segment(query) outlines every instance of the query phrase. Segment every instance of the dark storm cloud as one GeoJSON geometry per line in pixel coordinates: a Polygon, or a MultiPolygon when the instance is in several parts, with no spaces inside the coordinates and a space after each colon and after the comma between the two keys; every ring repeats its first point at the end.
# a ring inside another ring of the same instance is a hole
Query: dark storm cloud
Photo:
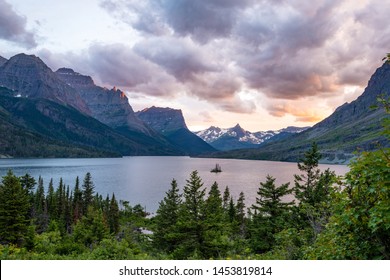
{"type": "Polygon", "coordinates": [[[35,35],[31,32],[26,30],[26,18],[20,15],[15,12],[10,4],[3,0],[0,0],[0,39],[10,41],[19,44],[23,45],[24,47],[31,48],[36,47],[37,44],[35,40],[35,35]]]}

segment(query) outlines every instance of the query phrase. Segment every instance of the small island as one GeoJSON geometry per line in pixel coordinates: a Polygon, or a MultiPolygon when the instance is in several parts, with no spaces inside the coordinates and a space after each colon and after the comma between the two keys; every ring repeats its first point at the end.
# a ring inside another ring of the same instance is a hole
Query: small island
{"type": "Polygon", "coordinates": [[[212,169],[211,170],[210,172],[218,173],[223,171],[222,170],[219,164],[215,164],[217,165],[212,169]]]}

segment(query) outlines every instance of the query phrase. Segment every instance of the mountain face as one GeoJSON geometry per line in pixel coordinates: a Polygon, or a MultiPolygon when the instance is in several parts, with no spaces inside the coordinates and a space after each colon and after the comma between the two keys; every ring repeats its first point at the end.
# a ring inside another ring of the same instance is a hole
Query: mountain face
{"type": "Polygon", "coordinates": [[[149,136],[153,134],[149,128],[141,121],[137,118],[124,92],[114,88],[110,90],[102,87],[96,86],[92,78],[89,76],[82,75],[68,68],[60,68],[55,72],[58,78],[78,91],[79,94],[86,104],[92,116],[101,122],[113,128],[126,128],[132,131],[136,131],[147,134],[149,136]]]}
{"type": "Polygon", "coordinates": [[[36,98],[15,97],[15,93],[8,89],[0,87],[0,128],[2,136],[0,142],[0,155],[15,157],[92,157],[134,155],[148,155],[152,154],[169,155],[169,151],[165,151],[158,149],[152,145],[146,146],[142,143],[134,141],[120,134],[114,130],[95,119],[82,113],[71,107],[62,105],[46,99],[36,98]]]}
{"type": "MultiPolygon", "coordinates": [[[[110,90],[96,86],[91,77],[81,75],[70,69],[60,69],[56,74],[37,57],[32,55],[19,54],[5,61],[0,67],[0,86],[9,89],[14,98],[18,97],[21,105],[21,100],[25,101],[23,106],[27,108],[33,108],[35,103],[52,101],[54,103],[62,106],[59,110],[64,116],[71,117],[76,115],[63,112],[64,108],[74,109],[80,114],[87,116],[106,128],[110,127],[110,134],[114,132],[124,138],[120,141],[113,140],[112,145],[105,146],[108,135],[91,133],[87,126],[80,133],[79,137],[84,133],[87,140],[90,133],[94,134],[96,138],[88,138],[92,143],[97,142],[102,143],[101,147],[93,145],[97,150],[102,149],[117,155],[183,155],[182,151],[172,145],[170,141],[163,136],[147,126],[136,117],[124,93],[116,89],[110,90]],[[129,143],[123,146],[122,140],[129,143]],[[30,104],[26,100],[31,100],[30,104]]],[[[61,138],[60,141],[67,145],[77,145],[73,136],[68,139],[61,138]]],[[[17,115],[11,114],[10,116],[21,119],[25,117],[19,110],[17,115]]],[[[46,123],[50,124],[50,118],[56,115],[49,115],[46,123]]],[[[11,119],[9,122],[19,124],[18,120],[11,119]]],[[[32,116],[41,117],[37,113],[32,116]]],[[[48,106],[43,112],[48,112],[48,106]]],[[[69,123],[70,119],[63,122],[69,123]]],[[[46,136],[46,132],[41,134],[46,136]]]]}
{"type": "Polygon", "coordinates": [[[7,59],[3,58],[4,57],[0,56],[0,67],[7,62],[7,59]]]}
{"type": "Polygon", "coordinates": [[[151,108],[147,108],[143,110],[136,113],[136,116],[139,118],[149,126],[163,134],[167,135],[174,131],[184,128],[184,129],[188,129],[187,127],[181,110],[169,108],[164,108],[152,106],[151,108]]]}
{"type": "Polygon", "coordinates": [[[65,105],[69,105],[86,114],[90,114],[90,111],[83,100],[74,88],[71,87],[59,79],[55,73],[39,58],[32,55],[19,54],[12,57],[0,66],[0,85],[8,88],[14,91],[20,96],[32,98],[44,98],[65,105]]]}
{"type": "Polygon", "coordinates": [[[170,108],[162,108],[153,106],[153,107],[145,109],[136,113],[136,116],[155,130],[161,133],[171,141],[174,145],[178,147],[184,152],[189,155],[196,155],[215,151],[215,149],[190,131],[188,129],[183,116],[182,111],[170,108]]]}
{"type": "Polygon", "coordinates": [[[293,134],[301,132],[308,128],[290,127],[279,130],[273,131],[261,131],[253,133],[245,130],[238,124],[234,127],[225,129],[213,126],[207,129],[202,131],[196,132],[197,137],[198,136],[215,148],[219,150],[227,151],[230,150],[248,148],[256,148],[260,145],[278,139],[282,139],[287,137],[293,134]]]}
{"type": "Polygon", "coordinates": [[[373,150],[378,148],[378,144],[384,147],[390,146],[389,141],[382,134],[382,121],[386,116],[385,112],[383,108],[372,109],[371,107],[377,105],[377,97],[383,94],[385,98],[390,98],[390,64],[386,63],[377,69],[370,79],[362,95],[358,97],[355,101],[343,105],[336,109],[334,113],[311,128],[285,139],[263,145],[257,149],[246,150],[246,149],[224,153],[214,154],[217,157],[239,158],[290,161],[298,161],[303,155],[304,151],[308,149],[313,142],[317,142],[319,149],[323,155],[322,162],[337,163],[347,163],[350,159],[354,157],[353,152],[365,150],[373,150]]]}

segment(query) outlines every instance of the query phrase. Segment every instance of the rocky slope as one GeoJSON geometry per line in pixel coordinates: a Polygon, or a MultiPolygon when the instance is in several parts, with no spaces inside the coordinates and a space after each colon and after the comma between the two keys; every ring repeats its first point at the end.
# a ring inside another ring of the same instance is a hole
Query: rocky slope
{"type": "Polygon", "coordinates": [[[5,63],[7,62],[7,59],[3,58],[5,57],[0,56],[0,67],[5,63]]]}
{"type": "Polygon", "coordinates": [[[374,72],[363,93],[354,101],[343,105],[336,109],[334,113],[311,128],[283,140],[263,145],[259,149],[241,150],[216,154],[214,156],[221,157],[255,159],[294,161],[299,160],[302,156],[304,151],[308,149],[312,142],[317,142],[320,150],[323,155],[322,162],[337,163],[347,163],[350,159],[354,157],[353,153],[358,150],[373,150],[378,148],[378,145],[386,147],[390,145],[389,141],[382,134],[382,121],[386,116],[383,108],[372,109],[371,107],[377,105],[377,97],[381,95],[390,98],[390,64],[384,64],[374,72]]]}
{"type": "Polygon", "coordinates": [[[15,97],[14,92],[0,86],[0,130],[2,136],[0,140],[0,154],[4,156],[13,157],[91,157],[114,156],[130,155],[169,154],[169,151],[153,150],[154,146],[146,146],[123,136],[111,128],[71,107],[62,105],[46,99],[36,98],[15,97]]]}
{"type": "Polygon", "coordinates": [[[0,67],[0,85],[8,88],[14,91],[20,96],[32,98],[41,98],[48,99],[63,105],[69,105],[86,114],[90,114],[90,111],[83,100],[74,88],[71,87],[59,79],[55,73],[39,58],[33,55],[18,54],[12,57],[1,66],[0,67]]]}
{"type": "Polygon", "coordinates": [[[261,131],[253,133],[244,129],[238,124],[234,127],[225,129],[213,126],[207,129],[195,133],[197,135],[208,143],[216,149],[225,151],[237,149],[250,148],[256,148],[260,145],[272,141],[285,138],[293,134],[301,132],[308,127],[301,128],[297,127],[290,127],[279,130],[271,131],[273,130],[265,131],[261,131]]]}
{"type": "Polygon", "coordinates": [[[215,151],[216,150],[188,129],[183,116],[182,111],[170,108],[162,108],[153,106],[153,107],[145,109],[136,113],[136,116],[146,123],[148,125],[168,138],[173,144],[181,149],[185,153],[189,155],[196,155],[215,151]]]}
{"type": "Polygon", "coordinates": [[[97,86],[91,77],[89,76],[82,75],[68,68],[59,68],[56,72],[57,77],[67,84],[76,89],[86,104],[91,113],[92,116],[101,122],[113,128],[127,127],[130,130],[138,131],[150,135],[152,134],[149,128],[141,121],[137,118],[130,104],[129,104],[127,96],[120,90],[115,88],[109,89],[97,86]]]}
{"type": "MultiPolygon", "coordinates": [[[[14,96],[24,100],[39,101],[52,101],[59,105],[74,109],[79,113],[89,117],[102,125],[107,125],[116,131],[115,133],[131,142],[131,148],[127,149],[120,148],[121,144],[117,141],[112,142],[119,147],[96,147],[110,150],[114,153],[124,155],[134,155],[138,154],[147,155],[159,155],[163,154],[176,155],[184,154],[181,150],[173,146],[171,142],[163,136],[147,126],[140,120],[135,115],[133,110],[128,102],[127,98],[120,90],[114,89],[110,90],[96,86],[90,77],[81,75],[70,69],[62,69],[55,74],[42,60],[35,56],[31,55],[19,54],[5,61],[0,68],[0,85],[10,90],[14,96]]],[[[105,143],[104,134],[96,136],[98,142],[105,143]]],[[[84,130],[86,139],[90,131],[84,130]]],[[[29,102],[30,106],[34,106],[29,102]]]]}

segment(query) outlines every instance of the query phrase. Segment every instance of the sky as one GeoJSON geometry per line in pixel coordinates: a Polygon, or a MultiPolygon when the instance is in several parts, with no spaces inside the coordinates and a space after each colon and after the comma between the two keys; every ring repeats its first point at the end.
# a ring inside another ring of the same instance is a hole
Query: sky
{"type": "Polygon", "coordinates": [[[362,93],[374,71],[383,64],[382,59],[390,50],[390,1],[374,0],[196,0],[71,0],[63,1],[41,0],[0,0],[0,55],[7,59],[19,53],[33,54],[38,56],[54,71],[61,67],[69,67],[80,73],[92,76],[96,84],[110,88],[115,86],[126,92],[129,102],[135,111],[154,106],[182,109],[188,127],[193,131],[204,129],[212,125],[227,128],[239,123],[243,128],[252,132],[283,128],[289,126],[310,126],[330,115],[338,106],[355,99],[362,93]]]}

